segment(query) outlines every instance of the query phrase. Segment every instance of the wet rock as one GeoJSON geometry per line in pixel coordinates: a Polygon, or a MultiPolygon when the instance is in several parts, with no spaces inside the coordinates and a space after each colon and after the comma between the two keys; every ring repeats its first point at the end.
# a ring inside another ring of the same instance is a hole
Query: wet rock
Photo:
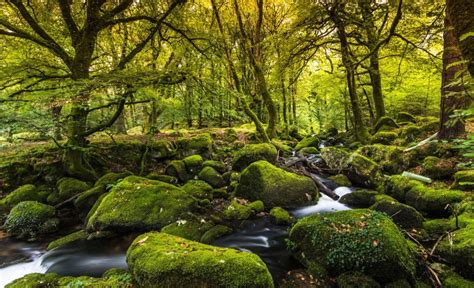
{"type": "Polygon", "coordinates": [[[390,201],[385,200],[375,203],[370,209],[385,213],[398,225],[403,229],[418,228],[422,227],[423,221],[423,217],[417,210],[410,206],[401,203],[390,201]]]}
{"type": "Polygon", "coordinates": [[[221,174],[218,172],[213,168],[209,166],[208,166],[206,167],[205,167],[200,171],[198,175],[199,179],[203,180],[215,188],[220,188],[224,186],[225,186],[225,182],[221,174]]]}
{"type": "Polygon", "coordinates": [[[79,240],[85,240],[89,237],[88,236],[87,232],[83,230],[78,230],[80,231],[77,231],[57,239],[48,244],[47,250],[51,250],[79,240]]]}
{"type": "Polygon", "coordinates": [[[277,151],[275,147],[271,144],[265,143],[260,144],[249,144],[245,146],[240,150],[235,153],[232,165],[233,170],[240,171],[242,170],[252,163],[261,160],[265,160],[271,163],[275,163],[277,155],[277,151]]]}
{"type": "Polygon", "coordinates": [[[239,204],[236,200],[232,200],[231,204],[224,210],[224,217],[229,220],[236,220],[240,221],[248,219],[252,214],[253,213],[252,208],[249,207],[245,205],[239,204]]]}
{"type": "Polygon", "coordinates": [[[259,257],[252,253],[243,252],[233,249],[221,248],[198,243],[164,233],[151,232],[137,237],[130,247],[127,253],[127,262],[134,280],[139,287],[156,287],[156,282],[165,287],[244,287],[267,288],[274,287],[272,278],[265,265],[259,257]]]}
{"type": "Polygon", "coordinates": [[[321,141],[317,135],[312,135],[307,137],[302,140],[295,146],[295,150],[298,151],[302,149],[303,148],[309,147],[313,147],[318,148],[320,144],[321,141]]]}
{"type": "Polygon", "coordinates": [[[290,224],[294,220],[290,213],[284,209],[280,207],[275,207],[270,210],[270,216],[272,220],[272,221],[278,225],[285,225],[290,224]]]}
{"type": "Polygon", "coordinates": [[[211,221],[207,221],[203,219],[192,219],[188,220],[184,219],[183,218],[162,228],[161,232],[184,238],[189,240],[196,241],[200,241],[201,237],[209,230],[215,225],[211,221]]]}
{"type": "Polygon", "coordinates": [[[202,235],[200,242],[207,244],[211,243],[215,240],[225,235],[229,234],[233,231],[230,227],[222,225],[216,225],[211,228],[202,235]]]}

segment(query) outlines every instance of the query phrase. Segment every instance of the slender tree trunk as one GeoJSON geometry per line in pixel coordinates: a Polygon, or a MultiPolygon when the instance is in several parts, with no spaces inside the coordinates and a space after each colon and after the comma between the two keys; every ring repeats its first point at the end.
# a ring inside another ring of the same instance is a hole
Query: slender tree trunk
{"type": "Polygon", "coordinates": [[[385,116],[385,107],[382,90],[381,78],[379,64],[379,59],[378,50],[371,55],[370,60],[369,73],[371,81],[373,98],[375,110],[375,122],[382,117],[385,116]]]}
{"type": "Polygon", "coordinates": [[[445,18],[444,44],[443,59],[443,69],[441,94],[440,117],[440,130],[437,136],[441,139],[448,139],[457,138],[465,132],[465,125],[461,119],[451,119],[450,117],[455,110],[466,108],[468,100],[464,92],[464,88],[461,81],[462,77],[461,73],[464,69],[464,65],[462,63],[463,58],[457,44],[457,40],[452,26],[447,16],[445,18]],[[451,124],[447,121],[451,120],[451,124]]]}

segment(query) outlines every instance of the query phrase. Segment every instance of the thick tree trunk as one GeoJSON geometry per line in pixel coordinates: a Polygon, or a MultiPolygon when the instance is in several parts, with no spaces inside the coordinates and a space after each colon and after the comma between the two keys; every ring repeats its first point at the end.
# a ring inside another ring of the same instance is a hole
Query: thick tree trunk
{"type": "Polygon", "coordinates": [[[459,120],[449,118],[455,110],[466,108],[468,100],[465,94],[461,79],[464,66],[462,63],[463,58],[457,44],[455,33],[447,16],[445,19],[444,43],[443,60],[443,69],[441,94],[440,117],[440,129],[438,135],[439,139],[448,139],[457,138],[465,132],[465,125],[460,119],[459,120]]]}
{"type": "Polygon", "coordinates": [[[373,98],[375,110],[375,122],[379,120],[381,117],[385,116],[385,106],[382,91],[381,77],[380,73],[379,62],[379,58],[378,51],[375,51],[370,58],[370,62],[369,73],[371,81],[373,98]]]}

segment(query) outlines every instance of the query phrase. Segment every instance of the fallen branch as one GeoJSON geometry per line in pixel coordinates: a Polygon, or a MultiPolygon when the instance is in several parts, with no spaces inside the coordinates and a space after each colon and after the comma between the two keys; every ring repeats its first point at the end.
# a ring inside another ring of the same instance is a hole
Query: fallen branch
{"type": "Polygon", "coordinates": [[[408,152],[413,150],[428,143],[432,140],[437,137],[438,133],[437,131],[435,134],[431,136],[426,139],[423,140],[414,146],[403,150],[403,152],[408,152]]]}
{"type": "Polygon", "coordinates": [[[315,183],[318,188],[319,188],[320,192],[324,194],[334,200],[338,200],[339,198],[339,196],[330,189],[324,184],[313,174],[309,172],[303,167],[301,167],[301,168],[303,175],[304,175],[312,179],[315,183]]]}

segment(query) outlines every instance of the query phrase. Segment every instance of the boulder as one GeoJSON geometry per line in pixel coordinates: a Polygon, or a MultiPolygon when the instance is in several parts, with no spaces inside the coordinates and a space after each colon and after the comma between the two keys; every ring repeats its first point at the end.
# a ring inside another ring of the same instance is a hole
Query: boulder
{"type": "Polygon", "coordinates": [[[398,136],[398,134],[394,132],[388,131],[378,131],[378,132],[374,134],[371,138],[370,142],[373,144],[378,144],[389,145],[393,143],[394,141],[398,136]]]}
{"type": "Polygon", "coordinates": [[[286,207],[296,207],[317,202],[319,196],[317,187],[311,179],[307,177],[288,172],[269,163],[262,160],[253,163],[244,170],[241,175],[240,180],[235,192],[236,196],[242,197],[252,201],[261,200],[264,202],[265,206],[269,208],[277,206],[286,207]]]}
{"type": "Polygon", "coordinates": [[[156,141],[151,142],[151,152],[150,154],[152,158],[159,160],[170,158],[174,157],[176,154],[176,149],[175,145],[171,142],[167,140],[160,140],[156,141]]]}
{"type": "Polygon", "coordinates": [[[129,176],[113,187],[111,191],[102,198],[95,208],[92,208],[88,219],[87,228],[88,231],[118,231],[122,232],[129,231],[144,231],[158,229],[178,220],[182,214],[190,212],[195,206],[196,199],[182,189],[170,184],[145,178],[134,176],[129,176]]]}
{"type": "Polygon", "coordinates": [[[176,142],[178,155],[182,157],[182,158],[196,154],[202,155],[205,158],[209,158],[211,154],[212,150],[212,139],[210,133],[202,133],[204,134],[197,135],[190,138],[183,138],[185,137],[179,138],[176,142]]]}
{"type": "Polygon", "coordinates": [[[265,160],[271,163],[275,163],[277,155],[277,151],[274,145],[267,143],[263,143],[261,144],[250,144],[246,145],[241,149],[235,153],[233,160],[232,165],[233,170],[240,171],[242,170],[252,163],[261,160],[265,160]]]}
{"type": "Polygon", "coordinates": [[[116,182],[128,176],[132,176],[132,173],[128,171],[124,171],[126,172],[114,173],[116,172],[111,172],[107,173],[102,176],[95,182],[94,186],[103,186],[107,188],[107,186],[116,184],[116,182]]]}
{"type": "Polygon", "coordinates": [[[469,191],[473,191],[474,189],[474,170],[462,170],[464,171],[459,171],[454,174],[454,180],[455,178],[454,187],[455,189],[459,189],[469,191]]]}
{"type": "Polygon", "coordinates": [[[189,240],[196,241],[200,241],[202,236],[215,225],[211,221],[207,221],[204,219],[191,219],[189,220],[181,219],[177,221],[166,226],[161,229],[161,232],[165,233],[184,238],[189,240]]]}
{"type": "Polygon", "coordinates": [[[203,167],[211,167],[215,169],[217,171],[222,174],[226,172],[227,171],[227,167],[224,162],[213,160],[207,160],[203,162],[203,167]]]}
{"type": "Polygon", "coordinates": [[[57,231],[59,223],[59,219],[55,218],[55,208],[51,206],[34,201],[25,201],[17,204],[10,212],[4,224],[4,227],[7,232],[19,238],[28,239],[34,239],[37,235],[51,233],[57,231]]]}
{"type": "Polygon", "coordinates": [[[199,155],[191,155],[193,156],[189,156],[183,159],[187,172],[192,175],[195,175],[199,172],[203,166],[204,161],[203,158],[199,155]]]}
{"type": "Polygon", "coordinates": [[[218,172],[213,168],[209,166],[205,167],[200,171],[198,175],[199,179],[200,179],[206,182],[215,188],[220,188],[224,186],[225,186],[225,182],[221,174],[218,172]]]}
{"type": "Polygon", "coordinates": [[[212,242],[218,238],[230,233],[233,231],[230,227],[222,225],[216,225],[211,228],[206,232],[202,235],[200,242],[207,244],[211,243],[212,242]]]}
{"type": "Polygon", "coordinates": [[[83,192],[74,200],[74,204],[76,208],[77,208],[82,212],[86,212],[90,210],[95,203],[100,197],[102,195],[107,192],[106,187],[102,185],[98,185],[100,186],[95,186],[92,188],[83,192]]]}
{"type": "Polygon", "coordinates": [[[176,178],[183,182],[185,182],[193,178],[193,175],[188,172],[185,164],[183,160],[172,160],[167,166],[165,170],[166,175],[168,175],[176,178]]]}
{"type": "Polygon", "coordinates": [[[189,194],[198,199],[207,199],[211,200],[213,197],[213,187],[206,182],[202,180],[191,180],[181,187],[181,188],[189,194]]]}
{"type": "Polygon", "coordinates": [[[3,214],[7,214],[12,207],[19,203],[23,201],[31,201],[46,202],[46,199],[49,193],[49,191],[45,189],[41,189],[31,184],[28,184],[21,186],[16,189],[8,194],[5,198],[0,199],[0,220],[3,214]]]}
{"type": "Polygon", "coordinates": [[[407,242],[396,225],[384,214],[379,212],[365,209],[350,210],[321,215],[315,215],[303,218],[294,225],[290,232],[290,240],[302,263],[307,266],[313,263],[322,265],[334,276],[345,272],[358,271],[372,277],[380,283],[385,283],[400,279],[413,280],[416,268],[414,259],[407,242]]]}
{"type": "Polygon", "coordinates": [[[407,112],[399,112],[397,115],[397,121],[401,123],[406,122],[416,123],[416,118],[411,114],[407,112]]]}
{"type": "Polygon", "coordinates": [[[474,247],[473,243],[474,235],[474,225],[470,225],[466,227],[451,233],[451,237],[445,237],[439,244],[437,249],[438,254],[445,259],[455,267],[457,272],[466,278],[474,280],[474,247]]]}
{"type": "Polygon", "coordinates": [[[399,127],[399,125],[391,118],[387,116],[383,116],[378,120],[374,126],[374,132],[383,131],[389,131],[399,127]]]}
{"type": "Polygon", "coordinates": [[[420,183],[420,184],[414,186],[406,193],[404,202],[409,205],[415,208],[419,211],[426,214],[434,216],[443,216],[450,215],[453,209],[446,209],[447,205],[452,205],[460,202],[467,197],[463,191],[443,189],[434,189],[426,186],[420,183]]]}
{"type": "Polygon", "coordinates": [[[444,179],[449,177],[455,173],[456,169],[456,162],[449,159],[443,159],[433,156],[427,156],[423,161],[423,173],[427,176],[434,179],[444,179]]]}
{"type": "Polygon", "coordinates": [[[382,212],[386,214],[399,226],[404,229],[421,228],[423,224],[423,217],[417,210],[410,206],[397,202],[390,201],[386,200],[381,200],[383,201],[379,201],[369,208],[376,211],[382,212]]]}
{"type": "Polygon", "coordinates": [[[289,212],[284,209],[280,207],[275,207],[271,209],[269,214],[272,220],[272,221],[278,225],[287,225],[293,222],[294,219],[293,218],[289,212]]]}
{"type": "Polygon", "coordinates": [[[319,148],[320,143],[321,141],[317,135],[312,135],[307,137],[302,140],[295,146],[295,150],[298,151],[302,149],[303,148],[310,147],[319,148]]]}
{"type": "Polygon", "coordinates": [[[351,181],[345,175],[341,174],[336,174],[338,175],[334,175],[327,178],[332,181],[337,184],[336,185],[340,186],[351,187],[352,185],[351,181]]]}
{"type": "Polygon", "coordinates": [[[235,200],[232,200],[230,204],[224,211],[224,217],[229,220],[236,220],[240,221],[248,219],[252,214],[252,208],[249,207],[245,205],[239,203],[235,200]]]}
{"type": "Polygon", "coordinates": [[[411,160],[409,156],[400,148],[396,146],[377,144],[372,145],[368,145],[360,147],[357,151],[357,153],[369,158],[375,162],[381,167],[383,172],[390,174],[397,174],[402,172],[406,170],[409,166],[411,160]]]}
{"type": "Polygon", "coordinates": [[[133,278],[138,287],[157,287],[157,282],[162,287],[242,287],[269,288],[274,286],[272,278],[264,262],[255,254],[232,249],[210,246],[164,233],[150,232],[137,237],[130,247],[127,252],[127,262],[133,278]]]}
{"type": "Polygon", "coordinates": [[[74,196],[89,189],[91,187],[87,183],[77,179],[68,177],[65,177],[58,180],[57,185],[58,192],[49,195],[47,201],[51,204],[57,204],[69,199],[74,196]]]}
{"type": "Polygon", "coordinates": [[[397,201],[389,196],[375,191],[365,190],[357,190],[357,191],[343,195],[339,200],[339,202],[347,205],[353,208],[367,208],[375,204],[376,202],[385,200],[392,201],[397,201]]]}
{"type": "Polygon", "coordinates": [[[89,237],[88,236],[87,232],[83,230],[80,230],[59,238],[49,243],[48,247],[47,245],[47,250],[51,250],[79,240],[85,240],[89,237]]]}

